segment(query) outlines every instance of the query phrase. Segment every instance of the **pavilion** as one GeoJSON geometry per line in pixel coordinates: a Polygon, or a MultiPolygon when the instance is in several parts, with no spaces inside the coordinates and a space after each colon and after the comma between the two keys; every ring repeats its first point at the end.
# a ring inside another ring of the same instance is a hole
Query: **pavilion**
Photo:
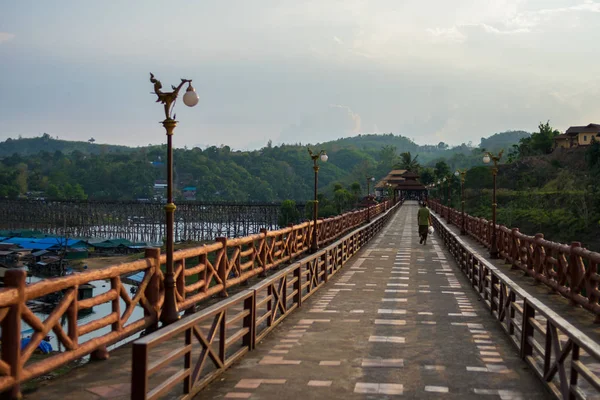
{"type": "Polygon", "coordinates": [[[427,190],[423,184],[417,179],[421,176],[415,172],[404,170],[391,170],[387,176],[378,182],[375,186],[375,190],[377,197],[384,197],[388,187],[392,189],[394,194],[394,198],[400,198],[416,200],[423,200],[427,198],[427,190]]]}

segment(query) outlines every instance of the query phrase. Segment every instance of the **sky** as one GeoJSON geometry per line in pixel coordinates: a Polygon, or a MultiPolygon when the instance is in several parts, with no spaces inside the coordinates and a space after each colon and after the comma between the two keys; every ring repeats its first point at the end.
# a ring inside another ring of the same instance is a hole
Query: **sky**
{"type": "Polygon", "coordinates": [[[88,0],[18,1],[0,0],[0,139],[40,136],[43,132],[66,140],[87,140],[93,137],[97,142],[138,146],[165,142],[162,105],[156,104],[148,74],[152,71],[166,89],[183,78],[192,79],[200,99],[197,107],[187,108],[178,100],[175,109],[179,123],[174,136],[175,147],[225,145],[241,150],[261,148],[271,139],[273,144],[321,142],[366,133],[397,133],[423,144],[478,144],[481,138],[507,130],[535,131],[539,123],[549,120],[552,126],[562,131],[573,125],[600,123],[600,1],[584,0],[206,0],[172,2],[148,0],[88,0]]]}

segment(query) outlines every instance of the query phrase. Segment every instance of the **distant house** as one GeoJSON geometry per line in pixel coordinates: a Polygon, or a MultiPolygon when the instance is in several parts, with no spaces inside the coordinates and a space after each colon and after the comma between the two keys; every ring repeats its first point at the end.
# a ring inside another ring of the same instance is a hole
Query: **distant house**
{"type": "Polygon", "coordinates": [[[572,126],[563,134],[559,135],[554,138],[554,148],[571,148],[590,145],[593,139],[600,142],[600,124],[591,123],[586,126],[572,126]]]}
{"type": "Polygon", "coordinates": [[[16,264],[18,260],[18,256],[16,252],[12,250],[0,250],[0,263],[2,263],[6,265],[12,265],[16,264]]]}
{"type": "Polygon", "coordinates": [[[196,200],[196,194],[197,190],[196,187],[192,186],[188,186],[188,187],[183,188],[183,196],[185,200],[192,201],[196,200]]]}
{"type": "Polygon", "coordinates": [[[153,187],[154,194],[155,198],[162,198],[166,197],[167,189],[167,182],[163,180],[156,180],[153,187]]]}
{"type": "Polygon", "coordinates": [[[120,254],[124,254],[137,253],[150,246],[146,243],[134,243],[128,240],[124,239],[113,239],[93,244],[96,253],[120,254]]]}

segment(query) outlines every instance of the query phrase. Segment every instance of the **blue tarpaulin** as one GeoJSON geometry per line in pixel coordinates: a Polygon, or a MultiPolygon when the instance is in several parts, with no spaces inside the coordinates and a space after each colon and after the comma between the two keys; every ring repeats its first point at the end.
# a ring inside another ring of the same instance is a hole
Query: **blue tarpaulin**
{"type": "Polygon", "coordinates": [[[128,279],[135,282],[140,283],[142,282],[145,275],[145,272],[142,271],[135,274],[128,276],[127,279],[128,279]]]}
{"type": "MultiPolygon", "coordinates": [[[[39,343],[38,348],[42,353],[46,354],[51,353],[53,349],[51,344],[50,343],[43,340],[39,343]]],[[[31,339],[32,338],[24,338],[22,339],[21,340],[21,350],[23,350],[29,343],[31,339]]]]}

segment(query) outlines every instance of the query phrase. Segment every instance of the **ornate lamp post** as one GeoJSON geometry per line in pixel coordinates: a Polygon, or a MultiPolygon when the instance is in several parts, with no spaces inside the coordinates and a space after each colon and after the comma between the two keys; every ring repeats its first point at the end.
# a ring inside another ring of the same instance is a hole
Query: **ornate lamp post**
{"type": "Polygon", "coordinates": [[[494,164],[492,169],[493,181],[493,189],[492,212],[492,235],[490,251],[490,257],[493,259],[498,259],[499,253],[497,246],[496,218],[496,210],[497,206],[496,199],[496,178],[498,170],[498,164],[500,161],[504,150],[502,150],[496,155],[488,152],[484,155],[483,160],[484,164],[489,164],[492,160],[494,164]]]}
{"type": "Polygon", "coordinates": [[[178,320],[179,316],[176,299],[175,286],[173,257],[174,245],[174,214],[176,207],[173,201],[173,165],[172,138],[174,130],[177,124],[175,117],[172,113],[179,91],[185,83],[189,84],[183,97],[183,101],[186,106],[193,107],[198,103],[198,96],[191,84],[192,80],[185,79],[181,79],[181,83],[177,87],[172,86],[173,92],[163,92],[161,82],[155,79],[153,74],[150,72],[150,80],[154,87],[154,91],[158,98],[157,102],[164,104],[165,120],[161,122],[166,131],[167,139],[167,203],[164,208],[166,213],[166,230],[167,234],[166,253],[166,269],[164,281],[165,289],[165,296],[161,320],[165,324],[169,324],[178,320]]]}
{"type": "Polygon", "coordinates": [[[324,150],[322,150],[316,154],[312,152],[310,148],[308,148],[308,152],[310,156],[313,161],[314,179],[314,192],[313,215],[313,234],[311,244],[311,253],[315,253],[318,249],[317,234],[318,234],[317,227],[318,205],[317,192],[318,180],[318,176],[319,166],[317,162],[319,159],[323,162],[327,162],[328,157],[324,150]]]}
{"type": "Polygon", "coordinates": [[[466,174],[466,170],[458,170],[456,171],[455,172],[455,176],[459,177],[460,175],[461,189],[461,215],[462,213],[461,229],[460,233],[461,235],[465,235],[466,234],[465,223],[465,207],[464,186],[465,178],[466,174]]]}
{"type": "Polygon", "coordinates": [[[437,195],[438,201],[440,204],[444,204],[442,202],[442,198],[443,190],[442,181],[439,179],[438,178],[437,185],[438,186],[436,195],[437,195]]]}
{"type": "Polygon", "coordinates": [[[370,184],[372,181],[373,183],[375,179],[376,178],[367,176],[366,178],[367,182],[367,222],[370,222],[370,208],[371,204],[370,199],[370,184]]]}
{"type": "MultiPolygon", "coordinates": [[[[443,177],[442,180],[442,205],[444,205],[444,203],[448,204],[448,188],[449,184],[447,181],[447,177],[443,177]],[[444,194],[444,184],[446,188],[445,195],[445,201],[443,200],[444,194]]],[[[449,216],[449,211],[447,207],[447,213],[446,217],[448,220],[449,216]]],[[[442,216],[443,218],[443,214],[442,212],[442,216]]]]}

